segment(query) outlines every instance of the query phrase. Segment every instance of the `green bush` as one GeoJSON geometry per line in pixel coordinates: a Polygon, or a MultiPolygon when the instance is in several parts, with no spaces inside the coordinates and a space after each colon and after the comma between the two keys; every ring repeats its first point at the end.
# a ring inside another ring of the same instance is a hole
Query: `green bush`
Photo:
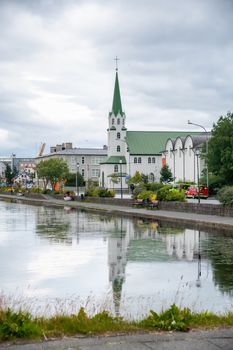
{"type": "Polygon", "coordinates": [[[232,206],[233,204],[233,186],[226,186],[224,187],[218,191],[217,196],[218,200],[225,205],[229,205],[232,206]]]}
{"type": "Polygon", "coordinates": [[[115,192],[111,190],[105,189],[96,188],[92,188],[92,189],[86,191],[85,196],[90,197],[113,197],[115,196],[115,192]]]}
{"type": "Polygon", "coordinates": [[[0,316],[0,339],[3,340],[13,339],[20,338],[33,338],[41,336],[42,334],[40,327],[36,324],[29,313],[20,311],[16,312],[9,309],[4,312],[1,311],[0,316]]]}
{"type": "Polygon", "coordinates": [[[158,190],[164,186],[162,183],[153,182],[151,183],[147,183],[146,185],[146,189],[149,191],[157,192],[158,190]]]}
{"type": "Polygon", "coordinates": [[[152,328],[157,328],[163,330],[171,331],[172,330],[183,331],[187,331],[189,328],[190,323],[192,319],[192,315],[189,309],[187,308],[180,310],[174,303],[169,309],[159,314],[151,310],[149,316],[140,323],[145,327],[152,328]]]}
{"type": "Polygon", "coordinates": [[[179,190],[174,188],[173,189],[171,185],[164,185],[157,193],[157,199],[160,201],[177,201],[182,202],[186,201],[185,195],[185,191],[183,190],[179,190]]]}
{"type": "Polygon", "coordinates": [[[142,199],[144,200],[148,199],[148,200],[150,199],[152,195],[156,195],[154,192],[150,191],[142,191],[137,197],[138,199],[142,199]]]}

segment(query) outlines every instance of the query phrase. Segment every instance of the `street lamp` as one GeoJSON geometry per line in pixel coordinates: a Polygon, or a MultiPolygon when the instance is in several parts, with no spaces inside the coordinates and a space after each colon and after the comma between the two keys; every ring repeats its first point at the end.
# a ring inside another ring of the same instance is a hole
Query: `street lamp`
{"type": "MultiPolygon", "coordinates": [[[[205,131],[206,139],[206,154],[208,158],[208,133],[205,127],[199,124],[194,123],[189,120],[188,119],[188,123],[189,125],[193,125],[197,126],[201,128],[205,131]]],[[[207,188],[209,188],[209,181],[208,166],[208,159],[206,159],[206,180],[207,188]]]]}
{"type": "Polygon", "coordinates": [[[79,196],[79,192],[78,181],[78,174],[79,164],[77,161],[76,166],[76,190],[77,196],[79,196]]]}
{"type": "Polygon", "coordinates": [[[120,158],[119,162],[120,166],[120,188],[121,198],[123,198],[122,183],[122,161],[120,158]]]}
{"type": "Polygon", "coordinates": [[[197,182],[198,198],[198,204],[200,204],[200,190],[199,175],[199,161],[200,151],[201,150],[197,149],[195,150],[195,154],[197,158],[197,182]]]}

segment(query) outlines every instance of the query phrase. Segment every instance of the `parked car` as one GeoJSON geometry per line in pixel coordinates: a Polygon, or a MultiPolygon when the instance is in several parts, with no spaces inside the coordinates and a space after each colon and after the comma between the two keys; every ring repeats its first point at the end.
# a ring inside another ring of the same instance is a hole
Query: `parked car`
{"type": "Polygon", "coordinates": [[[200,186],[198,192],[198,187],[196,186],[190,186],[185,193],[186,197],[189,198],[198,198],[198,197],[207,199],[209,195],[209,191],[207,187],[205,186],[200,186]]]}

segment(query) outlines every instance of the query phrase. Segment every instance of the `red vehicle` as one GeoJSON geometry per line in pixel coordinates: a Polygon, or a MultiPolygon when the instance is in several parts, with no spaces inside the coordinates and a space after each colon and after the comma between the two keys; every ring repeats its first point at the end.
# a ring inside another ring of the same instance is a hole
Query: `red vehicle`
{"type": "Polygon", "coordinates": [[[208,198],[209,194],[208,188],[204,186],[200,186],[199,189],[199,193],[198,191],[198,187],[196,186],[190,186],[185,193],[186,197],[189,198],[199,198],[197,197],[204,198],[208,198]]]}

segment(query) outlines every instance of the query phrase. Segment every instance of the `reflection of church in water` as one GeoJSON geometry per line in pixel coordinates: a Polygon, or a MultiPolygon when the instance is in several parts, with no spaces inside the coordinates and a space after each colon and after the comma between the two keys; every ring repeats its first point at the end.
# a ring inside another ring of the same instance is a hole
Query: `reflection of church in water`
{"type": "Polygon", "coordinates": [[[144,262],[148,261],[173,260],[178,260],[193,261],[194,259],[198,261],[198,275],[196,285],[199,286],[201,272],[200,269],[200,259],[201,255],[200,246],[200,231],[196,230],[172,228],[167,228],[159,227],[157,222],[138,220],[129,220],[122,218],[113,220],[115,223],[114,234],[108,238],[108,254],[109,276],[109,280],[112,284],[113,299],[115,308],[115,314],[119,316],[120,303],[123,284],[125,281],[125,272],[127,261],[137,261],[144,262]]]}
{"type": "Polygon", "coordinates": [[[125,281],[125,273],[127,262],[168,261],[175,261],[184,260],[188,262],[195,260],[198,262],[198,277],[196,285],[200,282],[201,255],[200,236],[200,231],[187,229],[166,227],[162,224],[160,225],[156,222],[148,220],[122,218],[98,215],[75,210],[69,213],[65,211],[42,207],[38,207],[36,232],[41,238],[49,239],[54,242],[62,243],[68,245],[72,245],[75,239],[76,243],[81,239],[94,239],[97,235],[103,238],[108,244],[108,250],[109,282],[111,283],[112,289],[115,314],[119,315],[122,288],[125,281]]]}

